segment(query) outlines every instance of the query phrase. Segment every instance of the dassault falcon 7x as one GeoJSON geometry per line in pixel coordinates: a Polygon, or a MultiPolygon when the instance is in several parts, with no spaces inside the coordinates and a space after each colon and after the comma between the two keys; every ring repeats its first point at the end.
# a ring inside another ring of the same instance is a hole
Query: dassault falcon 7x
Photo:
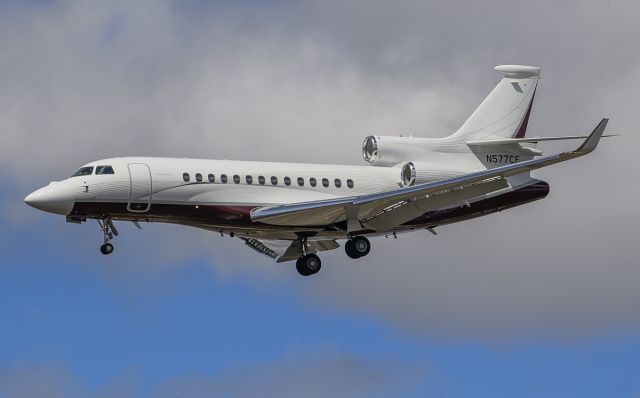
{"type": "Polygon", "coordinates": [[[140,228],[140,222],[167,222],[196,227],[243,239],[248,247],[280,262],[296,260],[296,271],[305,276],[318,273],[322,262],[316,253],[339,248],[338,240],[345,240],[344,247],[348,257],[355,259],[367,256],[371,246],[367,236],[394,235],[401,232],[427,230],[434,234],[437,227],[486,215],[544,198],[549,192],[549,184],[530,176],[533,170],[586,155],[595,149],[605,129],[608,119],[603,119],[589,136],[549,137],[524,137],[540,73],[540,67],[504,65],[494,68],[503,76],[498,84],[456,132],[443,138],[424,138],[371,135],[364,140],[362,154],[368,165],[363,166],[143,157],[127,157],[98,160],[84,165],[70,177],[37,190],[25,198],[26,203],[41,210],[66,216],[68,222],[81,223],[89,219],[96,219],[105,238],[100,251],[106,255],[115,250],[110,242],[118,233],[114,222],[130,221],[140,228]],[[536,147],[538,142],[564,139],[585,139],[577,149],[546,156],[536,147]]]}

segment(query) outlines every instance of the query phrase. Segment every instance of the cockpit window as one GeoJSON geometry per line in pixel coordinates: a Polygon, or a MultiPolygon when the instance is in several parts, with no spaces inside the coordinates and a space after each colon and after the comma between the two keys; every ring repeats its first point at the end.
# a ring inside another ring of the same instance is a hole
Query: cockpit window
{"type": "Polygon", "coordinates": [[[97,175],[110,174],[114,174],[114,170],[113,170],[112,166],[98,166],[97,165],[95,174],[97,175]]]}
{"type": "Polygon", "coordinates": [[[93,167],[91,166],[87,167],[83,167],[81,168],[70,177],[90,175],[93,173],[93,167]]]}

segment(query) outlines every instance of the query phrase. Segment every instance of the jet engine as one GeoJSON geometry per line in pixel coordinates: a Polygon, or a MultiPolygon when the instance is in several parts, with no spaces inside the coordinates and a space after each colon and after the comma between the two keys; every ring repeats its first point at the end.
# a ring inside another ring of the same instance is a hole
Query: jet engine
{"type": "Polygon", "coordinates": [[[362,150],[363,158],[372,165],[377,166],[394,166],[409,159],[422,159],[429,150],[434,145],[434,139],[407,137],[381,136],[369,136],[364,139],[362,150]]]}

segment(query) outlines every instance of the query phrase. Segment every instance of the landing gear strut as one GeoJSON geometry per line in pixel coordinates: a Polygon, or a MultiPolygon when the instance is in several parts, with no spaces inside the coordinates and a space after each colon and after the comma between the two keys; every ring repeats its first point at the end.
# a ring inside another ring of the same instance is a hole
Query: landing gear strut
{"type": "Polygon", "coordinates": [[[98,223],[99,224],[104,236],[104,243],[100,246],[100,251],[103,255],[107,255],[112,253],[114,249],[113,245],[108,242],[118,235],[118,232],[110,217],[106,217],[103,219],[97,219],[98,223]]]}
{"type": "Polygon", "coordinates": [[[370,252],[371,246],[370,242],[366,237],[362,236],[355,236],[347,241],[345,245],[345,252],[350,258],[355,259],[366,256],[370,252]]]}

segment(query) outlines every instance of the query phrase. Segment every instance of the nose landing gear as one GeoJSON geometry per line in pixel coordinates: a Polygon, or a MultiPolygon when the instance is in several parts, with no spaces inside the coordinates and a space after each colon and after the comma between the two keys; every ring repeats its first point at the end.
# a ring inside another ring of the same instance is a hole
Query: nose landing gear
{"type": "Polygon", "coordinates": [[[113,252],[113,245],[110,243],[103,243],[105,244],[101,245],[100,250],[102,254],[107,255],[113,252]]]}
{"type": "Polygon", "coordinates": [[[112,253],[114,249],[113,245],[109,241],[119,234],[117,230],[110,217],[106,217],[103,219],[97,219],[98,224],[99,224],[104,236],[104,243],[100,246],[100,251],[103,255],[107,255],[112,253]]]}

